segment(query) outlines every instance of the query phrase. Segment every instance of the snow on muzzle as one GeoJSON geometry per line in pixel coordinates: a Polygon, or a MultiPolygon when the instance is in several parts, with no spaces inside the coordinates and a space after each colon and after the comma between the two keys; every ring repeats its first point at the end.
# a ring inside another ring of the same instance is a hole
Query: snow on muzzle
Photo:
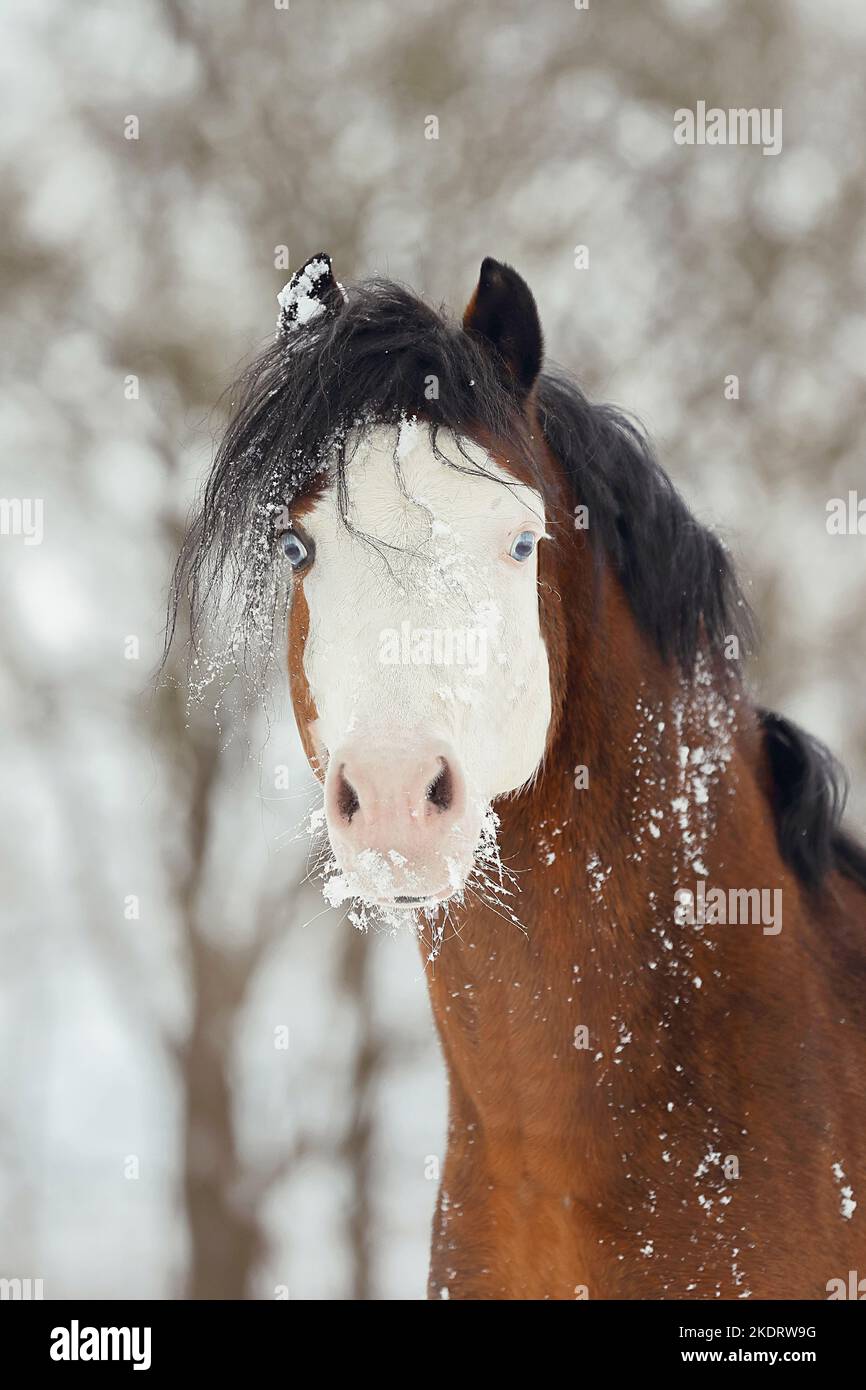
{"type": "Polygon", "coordinates": [[[420,735],[411,738],[374,742],[353,737],[331,755],[325,783],[325,816],[332,849],[351,895],[376,904],[405,904],[438,902],[460,892],[472,864],[481,829],[482,809],[471,806],[464,776],[452,745],[434,736],[420,735]]]}

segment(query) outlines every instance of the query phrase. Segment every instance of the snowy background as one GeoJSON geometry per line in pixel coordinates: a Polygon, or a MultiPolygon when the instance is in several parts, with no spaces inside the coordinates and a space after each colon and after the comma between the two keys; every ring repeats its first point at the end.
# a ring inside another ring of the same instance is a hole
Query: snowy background
{"type": "Polygon", "coordinates": [[[7,0],[0,51],[5,108],[0,137],[2,227],[2,497],[44,499],[44,543],[2,535],[2,972],[0,976],[0,1277],[43,1277],[46,1296],[423,1298],[436,1159],[443,1153],[446,1096],[415,942],[360,937],[306,883],[305,810],[316,801],[278,672],[268,710],[187,713],[181,693],[153,686],[169,575],[185,517],[224,417],[223,394],[239,364],[273,332],[281,246],[294,266],[324,248],[344,281],[384,272],[461,311],[485,253],[515,263],[537,293],[550,355],[577,371],[586,388],[637,411],[696,512],[721,530],[743,565],[765,640],[752,677],[761,697],[804,723],[843,755],[866,810],[866,702],[863,691],[866,538],[826,534],[826,500],[865,486],[866,242],[866,9],[860,0],[592,0],[586,12],[567,1],[291,0],[176,0],[35,5],[7,0]],[[674,145],[672,112],[697,104],[783,108],[783,152],[674,145]],[[740,400],[724,399],[726,375],[739,375],[740,400]],[[575,246],[589,247],[589,269],[575,269],[575,246]]]}

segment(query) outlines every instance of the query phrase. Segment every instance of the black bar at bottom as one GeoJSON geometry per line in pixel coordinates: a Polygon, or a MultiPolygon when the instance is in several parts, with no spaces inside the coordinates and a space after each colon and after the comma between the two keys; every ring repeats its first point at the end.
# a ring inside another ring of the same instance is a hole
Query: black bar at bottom
{"type": "Polygon", "coordinates": [[[425,1367],[441,1359],[447,1369],[450,1328],[459,1326],[461,1375],[476,1357],[481,1367],[500,1352],[511,1358],[518,1349],[532,1364],[532,1346],[546,1362],[552,1352],[577,1372],[591,1363],[615,1371],[664,1372],[673,1368],[806,1365],[820,1370],[822,1376],[856,1364],[866,1327],[861,1310],[841,1302],[577,1302],[573,1304],[508,1304],[506,1324],[485,1307],[464,1313],[450,1304],[418,1307],[419,1322],[377,1325],[376,1305],[364,1304],[358,1324],[343,1303],[98,1301],[0,1302],[0,1330],[4,1363],[22,1371],[48,1372],[53,1377],[98,1376],[102,1370],[156,1380],[188,1370],[249,1376],[251,1370],[290,1374],[314,1358],[333,1373],[334,1354],[342,1349],[355,1368],[373,1366],[396,1352],[404,1376],[414,1375],[403,1336],[418,1332],[425,1367]],[[349,1315],[352,1341],[341,1340],[341,1323],[349,1315]],[[476,1329],[482,1334],[478,1342],[466,1341],[466,1333],[476,1329]],[[317,1312],[328,1321],[319,1326],[317,1312]]]}

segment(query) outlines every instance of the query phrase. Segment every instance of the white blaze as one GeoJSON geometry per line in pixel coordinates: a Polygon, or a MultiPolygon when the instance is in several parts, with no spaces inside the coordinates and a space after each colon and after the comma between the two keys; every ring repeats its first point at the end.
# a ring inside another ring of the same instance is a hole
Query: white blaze
{"type": "Polygon", "coordinates": [[[367,432],[347,450],[348,528],[340,513],[335,487],[329,488],[302,522],[315,544],[315,559],[303,582],[310,621],[303,666],[320,717],[313,734],[329,754],[350,738],[405,742],[419,736],[441,737],[456,752],[478,822],[490,801],[522,786],[535,772],[544,750],[551,709],[547,655],[540,631],[536,553],[522,563],[509,556],[515,537],[527,530],[539,538],[544,534],[544,506],[538,493],[519,483],[478,446],[464,444],[464,455],[449,431],[439,431],[436,450],[457,467],[451,467],[433,452],[427,427],[411,422],[397,428],[378,427],[367,432]],[[475,464],[493,476],[477,476],[459,470],[475,464]]]}

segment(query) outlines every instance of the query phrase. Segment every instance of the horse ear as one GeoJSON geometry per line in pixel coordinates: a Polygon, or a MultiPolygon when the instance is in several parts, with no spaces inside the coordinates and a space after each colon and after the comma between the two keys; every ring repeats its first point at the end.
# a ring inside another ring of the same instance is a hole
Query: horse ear
{"type": "Polygon", "coordinates": [[[482,262],[478,284],[466,308],[463,319],[464,330],[481,336],[496,349],[521,392],[528,393],[540,372],[543,354],[543,340],[537,308],[529,287],[519,274],[509,266],[488,257],[482,262]]]}
{"type": "Polygon", "coordinates": [[[304,265],[292,275],[290,280],[277,297],[280,308],[277,324],[277,337],[287,338],[297,329],[312,321],[324,313],[333,316],[340,312],[346,301],[345,293],[333,275],[330,255],[319,253],[306,261],[304,265]]]}

